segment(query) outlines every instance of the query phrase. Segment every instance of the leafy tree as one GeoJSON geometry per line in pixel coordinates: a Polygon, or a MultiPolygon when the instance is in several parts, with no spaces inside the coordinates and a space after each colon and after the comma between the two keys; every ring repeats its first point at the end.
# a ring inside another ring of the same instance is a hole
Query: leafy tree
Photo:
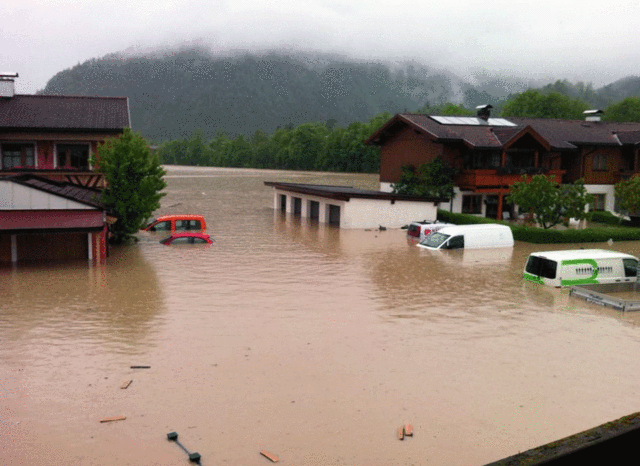
{"type": "Polygon", "coordinates": [[[630,178],[621,181],[614,186],[615,194],[619,208],[623,212],[635,216],[640,216],[640,175],[636,174],[630,178]]]}
{"type": "Polygon", "coordinates": [[[593,196],[587,193],[583,181],[579,180],[572,185],[565,185],[559,186],[551,178],[544,175],[535,175],[530,178],[524,174],[522,180],[513,184],[510,189],[511,193],[507,198],[507,202],[516,204],[533,215],[535,221],[545,229],[550,228],[560,223],[568,223],[569,218],[574,218],[578,220],[583,220],[589,217],[587,210],[588,204],[593,201],[593,196]]]}
{"type": "Polygon", "coordinates": [[[163,177],[166,171],[161,167],[158,157],[151,154],[146,140],[140,134],[125,128],[124,133],[118,138],[110,139],[98,148],[97,157],[93,157],[92,163],[98,166],[98,171],[105,175],[107,187],[103,189],[101,200],[106,207],[118,220],[110,228],[113,242],[120,243],[142,228],[146,219],[150,216],[152,212],[160,207],[160,200],[165,194],[161,192],[166,185],[163,177]]]}
{"type": "Polygon", "coordinates": [[[417,169],[412,166],[408,166],[402,167],[402,173],[398,182],[392,185],[393,193],[419,196],[425,198],[434,197],[451,199],[454,195],[454,182],[455,170],[446,163],[440,156],[430,162],[420,165],[417,169]]]}
{"type": "Polygon", "coordinates": [[[544,118],[571,119],[581,119],[584,111],[588,109],[588,104],[581,100],[572,98],[554,91],[544,93],[536,90],[530,89],[509,99],[502,108],[501,115],[505,117],[521,117],[544,118]]]}
{"type": "Polygon", "coordinates": [[[625,122],[640,122],[640,97],[628,97],[621,101],[608,106],[605,111],[604,119],[608,121],[625,122]]]}

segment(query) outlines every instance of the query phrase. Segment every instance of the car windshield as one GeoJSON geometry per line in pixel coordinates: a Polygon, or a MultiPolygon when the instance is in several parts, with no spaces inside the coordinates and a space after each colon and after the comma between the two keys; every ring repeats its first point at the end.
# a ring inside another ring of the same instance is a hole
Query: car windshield
{"type": "Polygon", "coordinates": [[[450,235],[443,234],[438,232],[433,232],[427,236],[420,244],[427,247],[436,249],[440,247],[450,236],[450,235]]]}

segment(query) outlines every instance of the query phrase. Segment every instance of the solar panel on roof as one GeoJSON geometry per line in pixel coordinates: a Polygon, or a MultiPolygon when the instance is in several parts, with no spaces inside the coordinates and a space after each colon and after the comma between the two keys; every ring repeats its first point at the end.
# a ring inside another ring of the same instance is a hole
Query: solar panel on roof
{"type": "Polygon", "coordinates": [[[443,125],[468,125],[477,126],[481,125],[492,126],[507,126],[511,127],[518,126],[514,123],[502,118],[489,118],[486,122],[476,117],[462,117],[440,116],[431,116],[432,119],[443,125]]]}

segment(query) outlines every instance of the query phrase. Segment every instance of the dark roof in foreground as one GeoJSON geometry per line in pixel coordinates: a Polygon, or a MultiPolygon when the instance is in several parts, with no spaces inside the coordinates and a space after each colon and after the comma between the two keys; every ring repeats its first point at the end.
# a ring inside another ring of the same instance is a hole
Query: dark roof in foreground
{"type": "Polygon", "coordinates": [[[513,137],[527,128],[531,129],[545,141],[552,150],[573,150],[579,146],[606,145],[612,146],[631,145],[640,145],[640,123],[626,123],[599,121],[549,119],[535,118],[511,117],[503,119],[516,125],[514,126],[492,125],[479,119],[469,118],[477,121],[477,124],[441,124],[434,116],[419,114],[397,114],[374,133],[365,143],[379,146],[400,129],[408,126],[438,142],[459,142],[474,148],[491,149],[501,148],[513,137]]]}
{"type": "Polygon", "coordinates": [[[15,95],[9,98],[0,98],[0,128],[5,129],[34,130],[81,130],[104,131],[121,131],[126,127],[130,127],[130,117],[127,97],[58,96],[51,95],[15,95]]]}
{"type": "Polygon", "coordinates": [[[10,181],[45,192],[63,197],[67,199],[102,209],[105,207],[100,203],[101,195],[101,190],[77,185],[69,183],[61,183],[53,181],[33,175],[14,175],[12,176],[0,176],[0,181],[5,180],[10,181]]]}
{"type": "Polygon", "coordinates": [[[416,196],[396,194],[380,191],[359,189],[347,186],[342,186],[320,185],[265,181],[264,184],[285,191],[295,192],[301,194],[314,195],[339,200],[348,201],[352,198],[357,198],[387,200],[393,201],[398,200],[425,202],[448,202],[449,198],[424,198],[416,196]]]}

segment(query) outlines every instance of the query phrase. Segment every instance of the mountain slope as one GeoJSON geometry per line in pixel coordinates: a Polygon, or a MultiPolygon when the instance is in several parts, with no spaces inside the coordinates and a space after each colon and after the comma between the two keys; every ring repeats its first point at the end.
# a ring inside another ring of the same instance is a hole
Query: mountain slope
{"type": "Polygon", "coordinates": [[[148,57],[113,55],[91,60],[59,73],[48,82],[43,94],[129,96],[133,128],[154,141],[188,137],[199,127],[209,138],[222,131],[230,135],[251,135],[257,130],[272,132],[278,127],[333,119],[341,126],[355,121],[364,121],[383,111],[396,112],[415,110],[428,102],[434,104],[457,99],[456,94],[466,89],[465,84],[454,77],[411,64],[394,69],[383,64],[342,60],[338,58],[322,59],[271,53],[262,56],[246,55],[218,58],[203,50],[185,50],[148,57]]]}

